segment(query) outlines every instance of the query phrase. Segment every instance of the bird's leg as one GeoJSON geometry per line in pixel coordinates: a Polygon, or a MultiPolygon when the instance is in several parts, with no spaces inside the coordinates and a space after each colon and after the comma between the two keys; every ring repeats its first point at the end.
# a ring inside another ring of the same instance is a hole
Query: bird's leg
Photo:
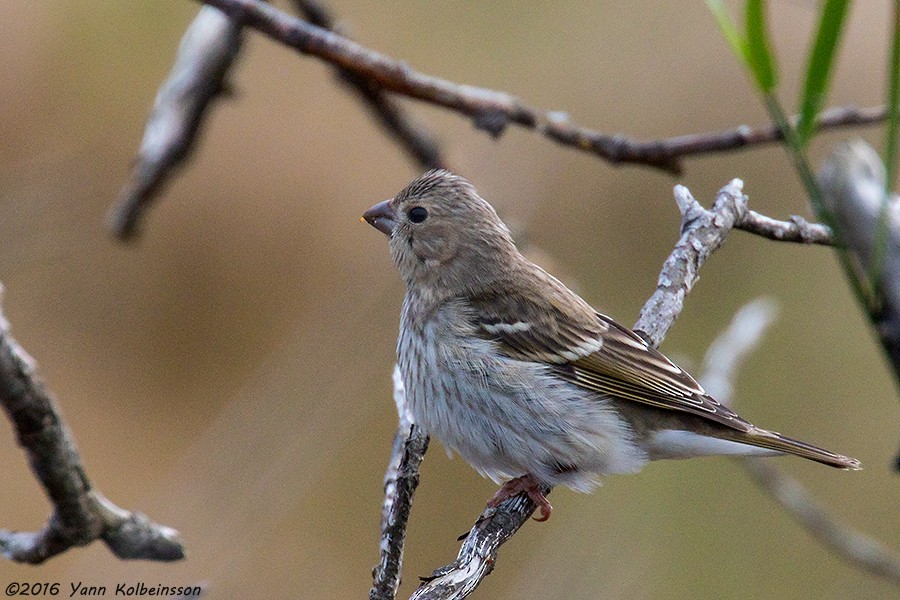
{"type": "Polygon", "coordinates": [[[548,520],[552,511],[552,506],[544,495],[538,482],[531,474],[527,474],[508,481],[504,483],[492,498],[487,503],[488,507],[496,507],[506,500],[523,492],[535,503],[540,510],[541,516],[533,519],[540,522],[548,520]]]}

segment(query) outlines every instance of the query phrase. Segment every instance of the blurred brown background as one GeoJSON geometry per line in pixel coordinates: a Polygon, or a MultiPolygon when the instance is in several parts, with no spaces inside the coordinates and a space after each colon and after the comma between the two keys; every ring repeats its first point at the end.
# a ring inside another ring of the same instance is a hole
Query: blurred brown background
{"type": "MultiPolygon", "coordinates": [[[[364,208],[397,192],[418,172],[322,65],[251,32],[234,76],[237,96],[216,106],[196,156],[151,211],[139,243],[124,247],[104,230],[103,216],[129,171],[156,88],[167,74],[180,36],[198,9],[196,2],[1,1],[0,53],[0,277],[6,289],[3,307],[18,340],[34,356],[75,432],[90,478],[112,500],[182,531],[189,557],[179,564],[120,563],[101,543],[68,552],[37,568],[0,562],[0,581],[55,581],[88,585],[209,583],[212,598],[364,598],[377,556],[383,473],[395,424],[390,377],[402,288],[382,235],[357,220],[364,208]]],[[[511,92],[542,108],[564,110],[586,126],[645,139],[766,122],[765,112],[701,2],[334,2],[330,3],[356,39],[430,74],[511,92]]],[[[896,589],[834,557],[794,523],[730,461],[719,458],[654,464],[636,477],[613,477],[591,496],[558,490],[550,522],[527,525],[501,553],[498,568],[476,595],[483,598],[889,598],[896,589]]],[[[863,459],[866,471],[846,474],[800,460],[778,459],[844,521],[900,548],[900,477],[887,469],[897,447],[898,401],[889,370],[828,249],[772,243],[736,231],[708,265],[663,349],[689,367],[740,305],[763,294],[781,303],[781,320],[741,372],[736,396],[742,414],[758,423],[863,459]]],[[[517,231],[594,304],[631,325],[679,231],[671,187],[681,181],[706,205],[726,180],[742,177],[753,208],[776,217],[809,213],[801,188],[779,146],[691,160],[682,179],[636,166],[617,168],[514,127],[494,142],[464,119],[436,108],[409,104],[436,129],[453,166],[473,181],[517,231]]],[[[402,597],[436,566],[448,562],[495,486],[433,444],[412,515],[402,597]]],[[[854,5],[829,104],[877,105],[884,98],[889,2],[873,1],[854,5]]],[[[0,528],[40,528],[50,509],[7,425],[0,432],[0,528]]],[[[784,101],[793,106],[818,2],[773,2],[770,19],[782,71],[784,101]]],[[[822,135],[813,148],[817,164],[836,140],[861,133],[880,148],[883,135],[877,128],[822,135]]]]}

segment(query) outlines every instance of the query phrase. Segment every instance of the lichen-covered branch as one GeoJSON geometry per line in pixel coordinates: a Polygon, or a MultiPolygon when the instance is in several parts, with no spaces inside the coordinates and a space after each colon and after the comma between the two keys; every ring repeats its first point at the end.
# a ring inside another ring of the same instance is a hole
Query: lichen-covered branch
{"type": "Polygon", "coordinates": [[[20,445],[27,454],[32,470],[43,486],[55,509],[44,528],[36,532],[16,532],[0,529],[0,554],[13,561],[37,564],[74,546],[84,546],[101,537],[118,558],[169,561],[183,559],[184,549],[177,531],[151,521],[143,515],[119,508],[94,489],[86,475],[72,436],[57,407],[55,400],[37,375],[34,361],[11,336],[0,305],[0,403],[14,428],[20,445]]]}
{"type": "Polygon", "coordinates": [[[798,216],[791,216],[789,221],[779,221],[749,209],[740,220],[736,222],[735,227],[742,230],[776,241],[781,241],[830,246],[835,244],[832,231],[824,224],[811,223],[798,216]]]}
{"type": "MultiPolygon", "coordinates": [[[[499,547],[514,535],[533,513],[537,507],[526,495],[522,494],[511,498],[495,509],[490,507],[484,511],[466,537],[455,561],[434,571],[411,596],[409,600],[434,600],[461,599],[468,596],[494,568],[499,547]]],[[[550,493],[550,488],[543,488],[545,495],[550,493]]]]}
{"type": "Polygon", "coordinates": [[[656,348],[660,344],[682,310],[684,298],[688,294],[699,277],[699,269],[713,252],[719,248],[732,228],[746,216],[748,198],[742,193],[743,181],[734,179],[720,190],[712,209],[707,210],[695,200],[687,188],[680,185],[674,187],[675,200],[682,215],[682,235],[662,267],[656,290],[642,308],[634,330],[644,335],[645,339],[656,348]]]}
{"type": "Polygon", "coordinates": [[[392,455],[386,472],[384,484],[385,498],[382,510],[380,561],[373,571],[373,586],[370,591],[370,600],[394,600],[400,584],[406,529],[414,493],[419,481],[419,469],[429,443],[429,437],[415,427],[406,400],[405,390],[399,368],[395,365],[393,375],[394,397],[397,408],[399,422],[393,445],[392,455]]]}

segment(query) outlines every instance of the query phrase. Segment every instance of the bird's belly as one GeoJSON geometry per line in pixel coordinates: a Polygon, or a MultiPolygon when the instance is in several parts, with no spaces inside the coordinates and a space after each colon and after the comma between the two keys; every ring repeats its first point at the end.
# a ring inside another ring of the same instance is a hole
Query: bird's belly
{"type": "Polygon", "coordinates": [[[630,428],[607,401],[553,376],[546,366],[498,356],[491,348],[455,348],[425,347],[413,361],[400,360],[411,411],[416,422],[431,435],[437,437],[448,450],[456,451],[481,473],[497,481],[530,473],[547,485],[563,484],[578,490],[589,490],[596,482],[596,476],[608,473],[636,472],[647,460],[645,453],[633,442],[630,428]]]}

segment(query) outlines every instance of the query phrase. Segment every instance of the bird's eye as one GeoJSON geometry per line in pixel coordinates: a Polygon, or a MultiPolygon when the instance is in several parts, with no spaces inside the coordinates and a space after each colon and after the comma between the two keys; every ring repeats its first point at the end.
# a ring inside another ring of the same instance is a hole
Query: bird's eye
{"type": "Polygon", "coordinates": [[[414,223],[420,223],[424,221],[427,217],[428,213],[426,209],[420,206],[417,206],[410,209],[408,213],[409,219],[414,223]]]}

